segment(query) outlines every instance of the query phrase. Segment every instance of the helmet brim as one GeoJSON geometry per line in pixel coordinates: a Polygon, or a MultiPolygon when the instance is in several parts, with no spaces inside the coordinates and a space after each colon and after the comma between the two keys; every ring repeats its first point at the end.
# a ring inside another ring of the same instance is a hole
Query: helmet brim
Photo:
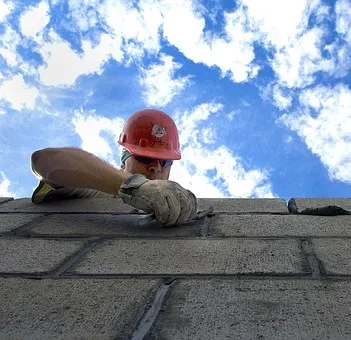
{"type": "Polygon", "coordinates": [[[169,150],[153,148],[151,150],[146,148],[142,148],[142,147],[124,143],[123,146],[125,148],[133,155],[152,158],[156,159],[165,160],[179,160],[181,159],[181,155],[179,151],[175,150],[169,150]]]}

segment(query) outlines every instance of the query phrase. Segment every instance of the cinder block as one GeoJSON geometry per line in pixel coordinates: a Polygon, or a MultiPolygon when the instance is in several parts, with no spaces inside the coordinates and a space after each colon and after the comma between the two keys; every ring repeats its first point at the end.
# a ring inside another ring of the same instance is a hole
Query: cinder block
{"type": "Polygon", "coordinates": [[[0,214],[0,232],[4,232],[13,230],[22,226],[25,224],[30,222],[44,215],[38,214],[0,214]]]}
{"type": "Polygon", "coordinates": [[[351,338],[351,282],[347,282],[278,280],[239,280],[235,281],[227,280],[183,280],[174,286],[150,334],[150,339],[244,339],[347,339],[351,338]]]}
{"type": "Polygon", "coordinates": [[[11,197],[0,197],[0,204],[2,204],[10,201],[14,199],[11,197]]]}
{"type": "Polygon", "coordinates": [[[143,222],[145,215],[137,214],[119,215],[99,214],[77,214],[73,215],[55,215],[49,216],[35,224],[29,233],[36,234],[58,236],[68,235],[71,236],[84,236],[139,237],[195,237],[200,229],[201,221],[179,226],[169,227],[163,227],[155,222],[149,222],[145,224],[143,222]]]}
{"type": "Polygon", "coordinates": [[[5,339],[128,339],[139,319],[152,299],[159,284],[156,280],[137,279],[99,280],[72,279],[58,280],[30,280],[14,278],[10,279],[0,279],[1,295],[0,313],[1,317],[0,338],[5,339]]]}
{"type": "Polygon", "coordinates": [[[320,208],[328,206],[333,205],[343,208],[343,209],[351,211],[351,198],[291,198],[288,203],[289,207],[289,211],[292,213],[300,213],[306,209],[311,209],[320,208]]]}
{"type": "Polygon", "coordinates": [[[321,262],[328,274],[338,274],[351,275],[351,239],[343,239],[329,238],[327,239],[313,239],[313,248],[315,252],[317,257],[321,262]]]}
{"type": "Polygon", "coordinates": [[[116,213],[128,213],[135,209],[132,207],[123,203],[123,201],[119,198],[82,198],[56,201],[38,204],[32,204],[29,198],[25,198],[23,199],[17,199],[0,205],[0,212],[19,212],[42,213],[54,212],[58,213],[73,212],[83,213],[86,212],[91,213],[95,212],[97,213],[101,212],[116,213]]]}
{"type": "Polygon", "coordinates": [[[248,213],[254,212],[273,213],[288,213],[287,203],[282,199],[253,199],[231,198],[198,198],[198,210],[206,209],[211,206],[213,206],[215,212],[248,213]]]}
{"type": "Polygon", "coordinates": [[[219,240],[210,240],[206,239],[192,240],[160,240],[117,240],[109,241],[91,250],[84,259],[71,269],[73,273],[86,274],[162,274],[166,275],[185,274],[216,274],[220,275],[246,273],[282,273],[286,274],[310,272],[301,254],[299,243],[293,239],[275,240],[227,239],[219,240]]]}
{"type": "MultiPolygon", "coordinates": [[[[0,205],[0,212],[31,212],[75,212],[79,213],[90,212],[106,212],[117,213],[130,212],[135,209],[128,205],[124,204],[120,198],[103,198],[81,199],[75,199],[56,201],[39,204],[32,204],[29,198],[17,199],[0,205]]],[[[198,198],[198,210],[202,210],[212,206],[216,212],[248,213],[253,212],[274,213],[288,213],[287,205],[283,199],[218,199],[198,198]]]]}
{"type": "Polygon", "coordinates": [[[210,234],[213,236],[241,236],[254,237],[258,236],[267,237],[279,237],[290,236],[294,237],[327,236],[351,236],[351,216],[336,216],[330,217],[320,216],[298,215],[230,215],[221,214],[212,216],[210,234]]]}
{"type": "Polygon", "coordinates": [[[46,272],[52,270],[62,262],[80,249],[84,243],[80,241],[52,240],[36,239],[0,238],[0,272],[15,273],[35,273],[46,272]]]}

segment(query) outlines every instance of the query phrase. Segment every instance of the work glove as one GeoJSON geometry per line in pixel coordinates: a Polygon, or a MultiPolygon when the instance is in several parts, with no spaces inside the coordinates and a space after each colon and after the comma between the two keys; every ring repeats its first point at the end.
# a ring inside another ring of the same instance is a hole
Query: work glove
{"type": "Polygon", "coordinates": [[[148,213],[154,213],[157,221],[165,226],[169,226],[181,224],[196,218],[197,214],[197,200],[195,195],[190,191],[184,188],[175,182],[167,180],[150,180],[143,176],[135,173],[122,183],[119,192],[119,196],[122,198],[123,202],[148,213]]]}

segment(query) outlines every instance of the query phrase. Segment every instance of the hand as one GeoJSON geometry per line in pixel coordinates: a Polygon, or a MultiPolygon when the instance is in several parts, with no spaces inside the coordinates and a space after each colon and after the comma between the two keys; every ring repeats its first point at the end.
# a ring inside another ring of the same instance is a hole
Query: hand
{"type": "Polygon", "coordinates": [[[153,212],[155,215],[158,222],[166,226],[181,224],[196,218],[197,210],[197,200],[195,195],[190,191],[184,188],[175,182],[167,180],[148,180],[145,176],[134,174],[121,184],[119,195],[125,203],[149,213],[153,212]]]}

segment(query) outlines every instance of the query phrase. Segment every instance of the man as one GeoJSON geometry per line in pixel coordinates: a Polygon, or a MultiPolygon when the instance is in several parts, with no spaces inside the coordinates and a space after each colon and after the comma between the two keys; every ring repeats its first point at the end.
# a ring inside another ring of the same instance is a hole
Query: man
{"type": "Polygon", "coordinates": [[[118,142],[123,146],[121,169],[117,169],[93,155],[80,149],[72,148],[51,148],[35,151],[32,155],[31,163],[34,174],[39,177],[40,182],[32,197],[32,203],[40,203],[54,197],[115,197],[119,195],[124,202],[147,212],[153,212],[157,221],[165,226],[169,226],[184,223],[195,218],[197,210],[197,201],[195,195],[175,182],[168,180],[173,161],[181,158],[178,133],[176,126],[172,119],[162,111],[150,109],[146,109],[134,113],[126,122],[118,142]]]}

